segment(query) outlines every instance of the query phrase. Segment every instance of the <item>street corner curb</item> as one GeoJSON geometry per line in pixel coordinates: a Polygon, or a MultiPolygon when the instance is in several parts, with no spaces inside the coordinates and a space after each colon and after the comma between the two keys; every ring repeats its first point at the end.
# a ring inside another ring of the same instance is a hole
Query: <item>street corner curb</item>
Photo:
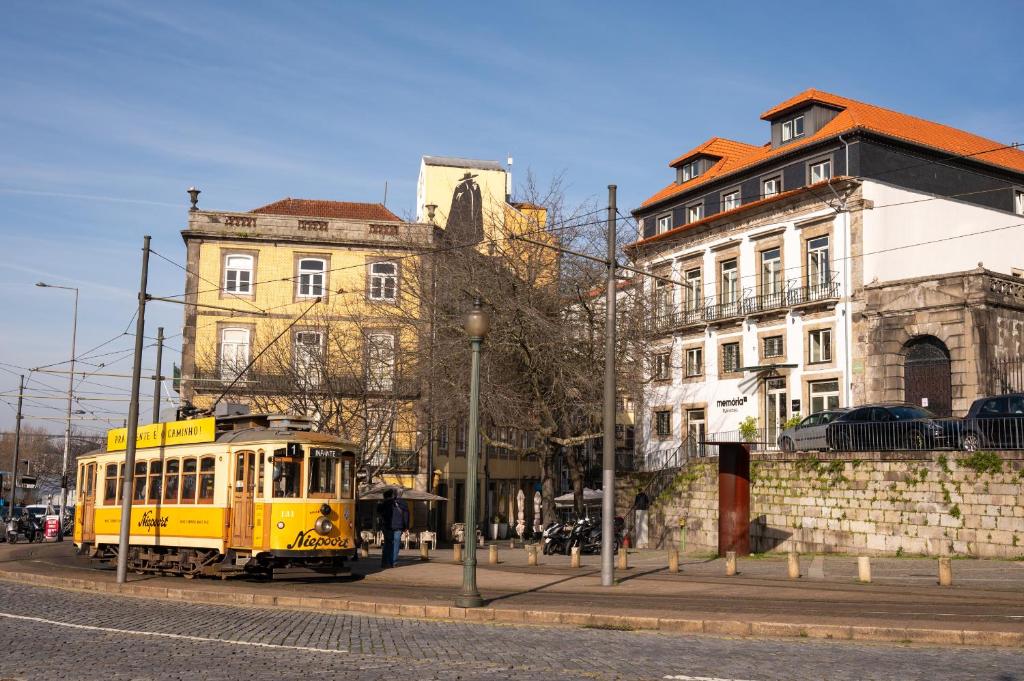
{"type": "Polygon", "coordinates": [[[724,636],[732,636],[747,637],[751,635],[751,624],[747,622],[723,620],[703,620],[703,633],[724,636]]]}
{"type": "Polygon", "coordinates": [[[966,630],[962,632],[963,634],[963,644],[969,646],[990,646],[1020,648],[1024,650],[1024,633],[1006,632],[980,631],[966,630]]]}

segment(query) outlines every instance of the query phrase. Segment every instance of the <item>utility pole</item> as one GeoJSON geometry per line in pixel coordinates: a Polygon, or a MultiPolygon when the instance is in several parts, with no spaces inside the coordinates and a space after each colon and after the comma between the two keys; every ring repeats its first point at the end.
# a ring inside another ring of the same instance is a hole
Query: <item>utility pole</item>
{"type": "Polygon", "coordinates": [[[602,586],[612,586],[614,582],[614,558],[613,554],[615,502],[615,360],[616,338],[616,232],[617,211],[616,200],[616,185],[609,185],[607,223],[607,282],[605,356],[603,436],[602,513],[601,580],[602,586]]]}
{"type": "Polygon", "coordinates": [[[20,455],[20,440],[22,416],[24,385],[24,375],[19,376],[19,393],[16,416],[15,435],[15,440],[12,458],[11,475],[11,490],[10,503],[8,511],[8,518],[13,517],[17,482],[17,468],[20,455]]]}
{"type": "Polygon", "coordinates": [[[164,337],[164,327],[158,327],[157,340],[156,361],[154,383],[153,405],[152,410],[153,415],[152,419],[152,423],[158,423],[160,419],[161,387],[162,387],[162,356],[164,337]]]}
{"type": "Polygon", "coordinates": [[[148,267],[151,237],[147,234],[144,238],[140,287],[138,295],[138,310],[136,320],[134,359],[131,382],[131,389],[126,439],[125,471],[122,489],[121,516],[116,578],[117,584],[126,582],[131,522],[132,494],[139,413],[139,397],[145,324],[144,320],[147,296],[148,267]]]}
{"type": "Polygon", "coordinates": [[[75,361],[77,326],[77,315],[79,290],[74,288],[75,295],[73,317],[72,341],[67,401],[67,420],[65,430],[63,453],[59,513],[59,520],[57,540],[62,542],[64,538],[64,528],[68,490],[68,466],[70,453],[71,423],[74,382],[75,361]]]}

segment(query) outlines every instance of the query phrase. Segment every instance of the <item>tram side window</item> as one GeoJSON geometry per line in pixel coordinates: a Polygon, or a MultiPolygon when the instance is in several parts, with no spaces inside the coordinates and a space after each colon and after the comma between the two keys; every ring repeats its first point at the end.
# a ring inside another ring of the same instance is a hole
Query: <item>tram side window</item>
{"type": "Polygon", "coordinates": [[[178,496],[180,476],[180,462],[177,458],[166,461],[166,466],[164,482],[164,503],[178,503],[178,496]]]}
{"type": "Polygon", "coordinates": [[[330,498],[336,494],[337,466],[337,461],[333,459],[311,458],[310,466],[309,496],[317,498],[330,498]]]}
{"type": "Polygon", "coordinates": [[[133,497],[133,501],[144,502],[146,498],[147,466],[147,462],[139,462],[135,464],[134,474],[133,497]]]}
{"type": "Polygon", "coordinates": [[[104,495],[103,499],[104,505],[112,505],[116,503],[118,492],[118,476],[117,471],[118,469],[116,464],[108,464],[105,468],[104,495]]]}
{"type": "Polygon", "coordinates": [[[198,503],[205,504],[212,504],[214,499],[215,458],[211,456],[209,457],[203,457],[200,461],[199,488],[198,503]]]}
{"type": "Polygon", "coordinates": [[[352,498],[352,482],[353,460],[347,456],[341,463],[342,468],[341,487],[341,498],[352,498]]]}
{"type": "Polygon", "coordinates": [[[86,471],[86,496],[91,499],[95,492],[96,464],[88,464],[86,471]]]}
{"type": "Polygon", "coordinates": [[[197,480],[197,460],[194,458],[188,458],[183,460],[183,470],[181,478],[181,503],[195,503],[196,498],[197,480]]]}
{"type": "Polygon", "coordinates": [[[150,465],[149,494],[148,498],[150,503],[156,504],[160,502],[162,497],[162,480],[163,466],[161,461],[151,461],[150,465]]]}
{"type": "Polygon", "coordinates": [[[275,455],[273,463],[273,498],[294,498],[299,496],[301,477],[301,460],[288,457],[283,457],[275,455]]]}
{"type": "Polygon", "coordinates": [[[262,498],[265,493],[265,453],[263,450],[259,450],[257,454],[258,464],[258,475],[256,479],[257,481],[256,496],[262,498]]]}

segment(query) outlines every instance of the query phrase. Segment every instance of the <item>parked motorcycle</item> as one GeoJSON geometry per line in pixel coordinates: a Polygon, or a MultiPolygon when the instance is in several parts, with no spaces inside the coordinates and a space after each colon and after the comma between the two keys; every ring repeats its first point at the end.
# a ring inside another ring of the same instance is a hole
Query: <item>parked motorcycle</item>
{"type": "Polygon", "coordinates": [[[543,552],[546,556],[558,553],[567,553],[567,544],[569,540],[569,533],[571,529],[568,524],[557,522],[553,522],[546,527],[542,534],[543,552]]]}
{"type": "MultiPolygon", "coordinates": [[[[593,554],[601,552],[602,536],[602,528],[600,520],[586,517],[577,520],[571,531],[565,552],[570,553],[573,547],[579,546],[581,554],[593,554]]],[[[623,541],[625,523],[623,517],[615,517],[614,522],[614,537],[612,543],[612,552],[617,553],[623,541]]]]}
{"type": "Polygon", "coordinates": [[[12,544],[17,543],[19,535],[30,543],[42,538],[42,529],[37,520],[26,514],[19,517],[12,517],[7,519],[6,526],[6,533],[7,541],[12,544]]]}

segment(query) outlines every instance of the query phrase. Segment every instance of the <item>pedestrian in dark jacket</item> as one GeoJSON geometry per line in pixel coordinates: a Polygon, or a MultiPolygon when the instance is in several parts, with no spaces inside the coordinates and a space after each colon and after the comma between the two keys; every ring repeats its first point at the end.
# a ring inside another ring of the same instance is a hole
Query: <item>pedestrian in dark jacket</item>
{"type": "Polygon", "coordinates": [[[377,505],[377,513],[384,540],[381,557],[382,568],[394,567],[398,559],[402,532],[409,528],[409,512],[405,503],[397,498],[393,488],[389,488],[384,491],[383,500],[377,505]]]}

